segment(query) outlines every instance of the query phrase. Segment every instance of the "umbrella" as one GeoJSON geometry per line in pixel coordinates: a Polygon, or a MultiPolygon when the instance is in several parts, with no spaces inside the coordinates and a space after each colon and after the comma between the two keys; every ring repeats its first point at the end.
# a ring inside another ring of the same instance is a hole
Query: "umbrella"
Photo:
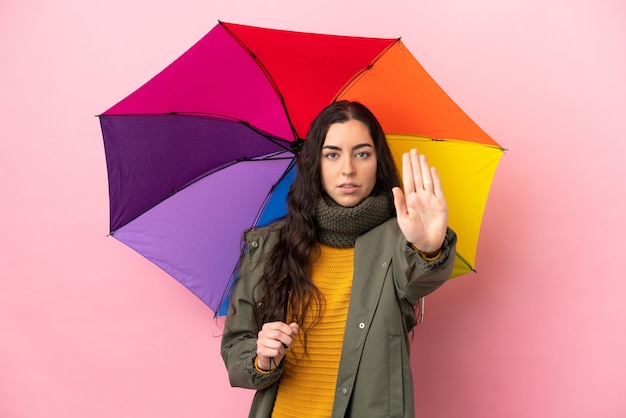
{"type": "Polygon", "coordinates": [[[155,263],[204,301],[217,314],[232,281],[243,230],[272,222],[286,213],[285,196],[295,174],[294,158],[312,120],[326,104],[342,99],[361,101],[379,117],[397,162],[408,148],[418,148],[440,172],[449,208],[449,224],[458,234],[457,258],[452,277],[474,270],[477,243],[485,202],[503,149],[459,108],[422,67],[399,38],[372,38],[297,32],[219,22],[206,36],[149,81],[99,116],[105,148],[109,186],[111,235],[155,263]]]}

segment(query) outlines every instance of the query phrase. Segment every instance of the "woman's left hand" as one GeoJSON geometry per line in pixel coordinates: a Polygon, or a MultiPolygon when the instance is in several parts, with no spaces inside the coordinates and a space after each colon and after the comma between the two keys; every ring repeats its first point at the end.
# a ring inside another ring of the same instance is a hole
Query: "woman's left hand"
{"type": "Polygon", "coordinates": [[[448,209],[443,193],[439,176],[435,168],[428,165],[425,155],[420,155],[416,149],[411,149],[409,153],[402,154],[402,170],[404,193],[400,187],[393,188],[394,204],[396,209],[398,223],[406,239],[419,250],[427,255],[433,255],[437,253],[443,244],[446,234],[448,218],[448,209]]]}

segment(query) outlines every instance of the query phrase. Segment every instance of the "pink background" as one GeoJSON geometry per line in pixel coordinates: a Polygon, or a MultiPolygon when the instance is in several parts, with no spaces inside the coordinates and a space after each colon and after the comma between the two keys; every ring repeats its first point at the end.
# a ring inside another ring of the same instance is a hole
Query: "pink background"
{"type": "Polygon", "coordinates": [[[488,204],[478,252],[477,273],[452,280],[427,300],[425,321],[414,334],[413,358],[418,415],[426,417],[626,417],[626,282],[624,273],[626,112],[626,8],[620,0],[414,1],[254,1],[62,0],[57,2],[4,0],[0,6],[0,189],[3,193],[0,217],[2,221],[0,313],[0,417],[240,417],[246,414],[252,392],[230,388],[219,354],[220,326],[210,310],[179,284],[108,234],[108,204],[105,162],[97,114],[116,103],[181,54],[220,20],[275,28],[378,37],[400,36],[428,71],[473,119],[510,151],[501,160],[488,204]]]}

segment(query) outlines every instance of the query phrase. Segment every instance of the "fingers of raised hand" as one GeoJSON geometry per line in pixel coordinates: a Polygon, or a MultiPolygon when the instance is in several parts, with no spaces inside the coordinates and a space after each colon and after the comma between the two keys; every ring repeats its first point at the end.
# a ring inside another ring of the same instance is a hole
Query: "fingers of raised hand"
{"type": "Polygon", "coordinates": [[[422,175],[422,181],[423,189],[428,192],[433,192],[433,179],[432,174],[425,155],[419,155],[420,162],[420,166],[422,175]]]}
{"type": "Polygon", "coordinates": [[[425,155],[421,154],[415,149],[411,149],[408,153],[403,154],[403,175],[404,189],[405,193],[410,193],[424,191],[433,192],[433,177],[425,155]]]}
{"type": "Polygon", "coordinates": [[[433,193],[439,198],[443,200],[445,200],[444,196],[443,195],[443,191],[441,181],[438,173],[435,167],[431,167],[430,169],[433,187],[433,193]]]}
{"type": "Polygon", "coordinates": [[[410,153],[404,153],[402,157],[402,172],[404,191],[406,193],[411,193],[415,191],[415,184],[414,169],[410,153]]]}

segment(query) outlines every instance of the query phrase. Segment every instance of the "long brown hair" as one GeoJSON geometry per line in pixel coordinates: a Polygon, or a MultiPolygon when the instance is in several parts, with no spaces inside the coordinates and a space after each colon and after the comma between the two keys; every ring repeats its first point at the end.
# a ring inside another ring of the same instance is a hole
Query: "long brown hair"
{"type": "MultiPolygon", "coordinates": [[[[311,306],[324,306],[323,297],[311,280],[311,269],[319,250],[317,235],[318,226],[315,213],[316,200],[324,193],[320,170],[322,148],[330,125],[355,120],[362,121],[368,128],[377,154],[377,180],[371,195],[386,194],[392,199],[392,188],[400,185],[399,175],[381,125],[369,109],[359,102],[339,101],[329,105],[321,111],[311,124],[297,161],[297,174],[287,196],[287,204],[288,212],[284,220],[284,224],[279,233],[279,241],[270,252],[264,266],[263,274],[258,284],[262,288],[260,298],[254,301],[253,322],[257,333],[264,323],[273,321],[296,322],[302,326],[305,317],[311,313],[311,327],[315,324],[322,315],[322,311],[309,312],[311,306]],[[291,317],[286,319],[287,311],[291,317]]],[[[306,329],[300,329],[304,336],[306,342],[306,329]]]]}

